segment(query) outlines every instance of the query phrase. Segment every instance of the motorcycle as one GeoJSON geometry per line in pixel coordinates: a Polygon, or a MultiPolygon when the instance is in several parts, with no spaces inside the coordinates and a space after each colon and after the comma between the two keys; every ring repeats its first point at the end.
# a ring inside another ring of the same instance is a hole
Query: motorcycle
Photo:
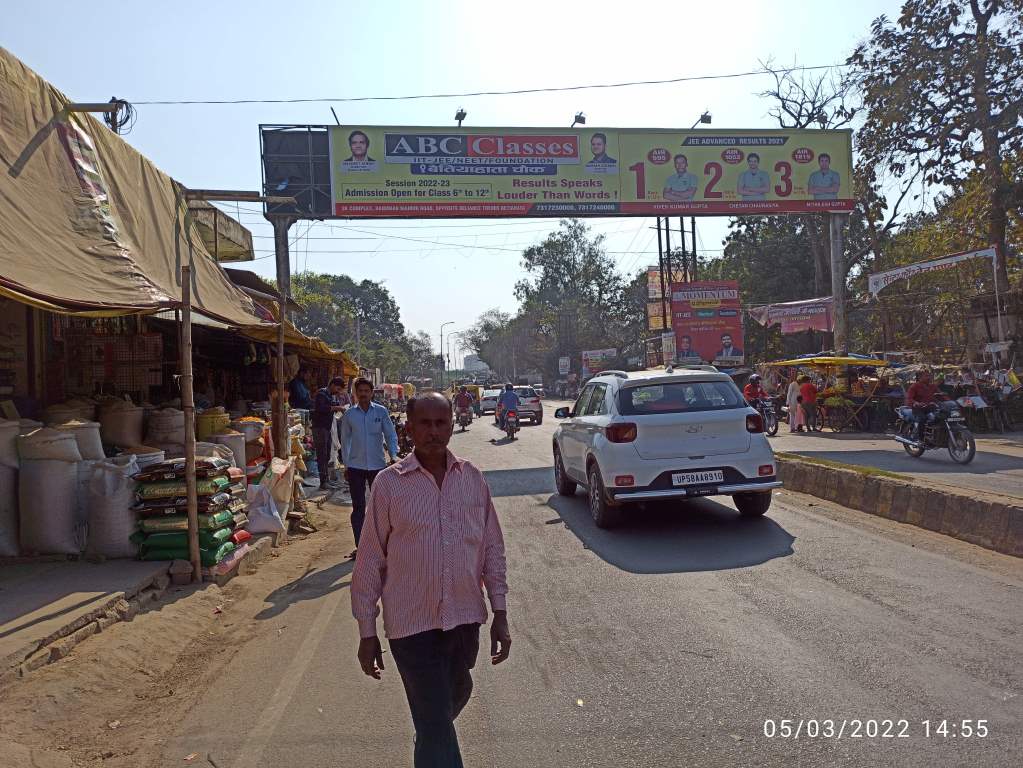
{"type": "Polygon", "coordinates": [[[936,404],[924,414],[918,439],[914,439],[914,416],[912,407],[904,406],[897,408],[896,434],[892,437],[899,442],[910,456],[918,459],[928,450],[947,448],[950,456],[956,463],[964,465],[972,462],[976,451],[975,439],[969,429],[965,426],[965,418],[958,403],[950,400],[936,404]]]}
{"type": "Polygon", "coordinates": [[[459,426],[461,432],[465,432],[467,427],[472,423],[472,411],[468,408],[460,408],[457,412],[457,423],[459,426]]]}
{"type": "Polygon", "coordinates": [[[505,415],[504,422],[504,428],[507,435],[510,440],[515,440],[515,434],[519,429],[519,421],[517,412],[513,410],[509,410],[505,415]]]}
{"type": "Polygon", "coordinates": [[[406,423],[401,421],[400,415],[392,415],[391,418],[397,435],[399,448],[398,454],[398,458],[403,458],[410,454],[414,449],[414,443],[406,423]]]}
{"type": "Polygon", "coordinates": [[[779,427],[779,420],[772,400],[768,398],[760,398],[751,403],[752,407],[759,412],[763,420],[765,433],[769,436],[773,436],[777,434],[779,427]]]}

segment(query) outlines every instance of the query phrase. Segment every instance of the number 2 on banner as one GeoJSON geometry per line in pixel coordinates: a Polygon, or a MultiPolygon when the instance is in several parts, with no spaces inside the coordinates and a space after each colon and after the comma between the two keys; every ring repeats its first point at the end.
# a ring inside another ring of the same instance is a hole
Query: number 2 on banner
{"type": "Polygon", "coordinates": [[[646,195],[645,190],[645,163],[642,162],[638,162],[628,167],[629,170],[634,172],[636,176],[636,195],[637,199],[645,199],[646,195]]]}
{"type": "Polygon", "coordinates": [[[722,177],[722,168],[720,164],[715,162],[707,162],[704,168],[704,175],[713,173],[713,177],[708,182],[705,188],[704,194],[704,198],[721,198],[724,194],[720,191],[713,190],[715,186],[722,177]]]}

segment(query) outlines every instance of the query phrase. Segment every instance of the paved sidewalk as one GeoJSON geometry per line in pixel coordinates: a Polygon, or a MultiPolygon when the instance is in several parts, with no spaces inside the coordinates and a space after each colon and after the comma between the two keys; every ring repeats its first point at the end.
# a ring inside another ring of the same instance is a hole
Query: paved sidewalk
{"type": "Polygon", "coordinates": [[[773,449],[813,458],[819,458],[881,469],[905,475],[928,485],[947,487],[961,491],[967,489],[1023,500],[1023,433],[976,437],[977,453],[970,465],[960,466],[952,461],[946,450],[927,451],[919,460],[911,457],[889,435],[869,433],[789,433],[787,425],[782,423],[777,437],[769,438],[773,449]]]}
{"type": "Polygon", "coordinates": [[[151,584],[157,575],[167,572],[168,562],[142,562],[125,559],[96,564],[83,561],[37,561],[0,565],[0,673],[20,663],[44,643],[90,615],[123,598],[131,597],[151,584]]]}

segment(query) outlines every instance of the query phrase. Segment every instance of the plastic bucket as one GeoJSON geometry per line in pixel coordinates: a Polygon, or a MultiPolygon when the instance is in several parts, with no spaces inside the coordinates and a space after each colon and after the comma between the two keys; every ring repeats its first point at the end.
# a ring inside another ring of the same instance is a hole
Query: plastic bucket
{"type": "Polygon", "coordinates": [[[227,413],[218,412],[216,413],[203,413],[196,417],[196,438],[200,440],[204,440],[227,427],[230,423],[230,417],[227,413]]]}

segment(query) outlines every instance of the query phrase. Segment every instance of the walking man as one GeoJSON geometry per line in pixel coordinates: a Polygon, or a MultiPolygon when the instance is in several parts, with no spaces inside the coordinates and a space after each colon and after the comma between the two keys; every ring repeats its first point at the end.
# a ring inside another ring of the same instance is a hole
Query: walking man
{"type": "Polygon", "coordinates": [[[369,380],[360,377],[353,383],[357,404],[347,409],[342,418],[340,428],[340,444],[346,479],[349,484],[353,506],[351,523],[357,549],[366,512],[367,487],[371,487],[377,475],[387,464],[384,454],[384,440],[392,462],[398,456],[397,434],[387,408],[372,401],[373,385],[369,380]]]}
{"type": "Polygon", "coordinates": [[[442,394],[434,392],[412,398],[407,405],[407,422],[415,443],[414,452],[379,475],[371,493],[365,531],[351,582],[352,610],[360,628],[359,662],[365,674],[379,680],[384,667],[375,621],[382,601],[384,630],[407,696],[415,729],[414,768],[463,768],[454,721],[469,699],[473,684],[471,675],[479,650],[479,627],[488,620],[483,591],[484,585],[493,611],[490,633],[491,664],[499,664],[509,657],[511,640],[506,611],[506,569],[503,537],[488,486],[479,469],[446,449],[453,430],[451,403],[442,394]]]}
{"type": "Polygon", "coordinates": [[[332,442],[332,430],[335,425],[335,414],[341,411],[342,407],[337,398],[344,389],[344,380],[340,377],[335,377],[330,380],[328,386],[317,391],[313,404],[311,419],[314,445],[316,456],[321,489],[327,491],[329,482],[329,465],[332,442]]]}

